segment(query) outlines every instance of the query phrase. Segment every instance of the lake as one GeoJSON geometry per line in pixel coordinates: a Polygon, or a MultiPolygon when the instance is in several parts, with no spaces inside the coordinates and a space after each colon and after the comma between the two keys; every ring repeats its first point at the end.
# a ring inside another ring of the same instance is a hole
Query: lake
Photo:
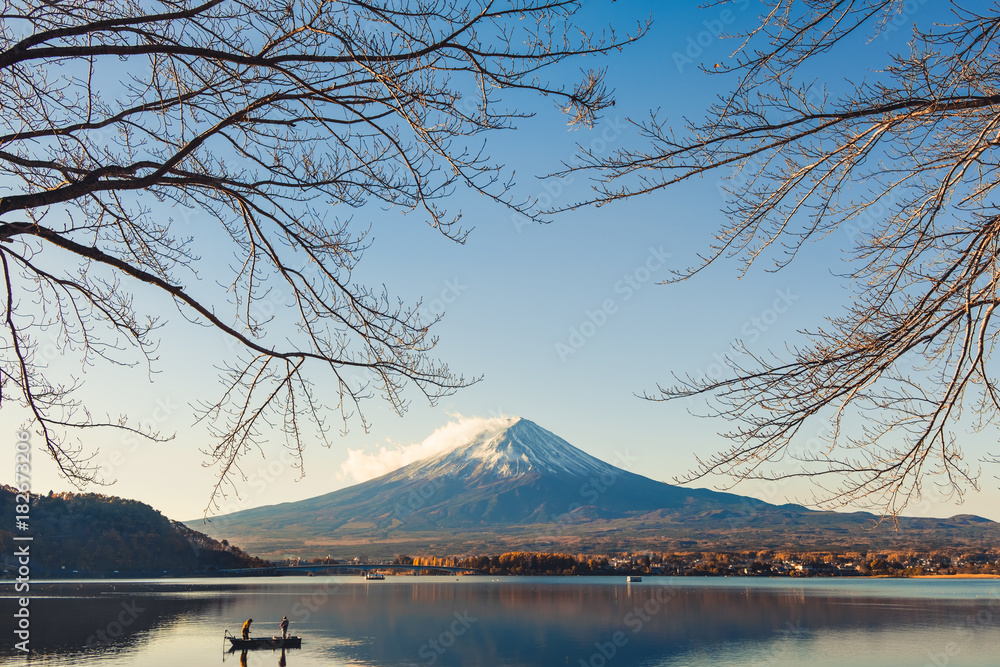
{"type": "MultiPolygon", "coordinates": [[[[470,665],[550,667],[784,665],[975,666],[1000,665],[1000,580],[882,579],[647,578],[631,585],[622,578],[532,577],[389,577],[383,582],[340,576],[326,577],[33,583],[30,610],[30,664],[104,667],[198,665],[328,667],[349,666],[470,665]],[[290,634],[303,637],[301,649],[228,652],[223,631],[238,634],[244,619],[253,618],[253,636],[280,634],[278,623],[284,614],[291,620],[290,634]]],[[[5,629],[17,607],[12,581],[0,583],[5,629]]],[[[0,651],[0,662],[20,662],[11,633],[7,629],[0,651]]]]}

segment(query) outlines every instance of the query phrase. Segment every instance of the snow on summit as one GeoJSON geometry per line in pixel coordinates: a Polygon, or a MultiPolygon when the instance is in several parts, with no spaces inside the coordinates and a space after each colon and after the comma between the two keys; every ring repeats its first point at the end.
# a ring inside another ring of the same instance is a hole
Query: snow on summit
{"type": "Polygon", "coordinates": [[[456,443],[454,447],[427,459],[413,463],[400,472],[410,478],[426,475],[447,475],[468,476],[488,473],[500,477],[511,477],[533,472],[543,472],[587,477],[613,471],[613,467],[585,453],[549,431],[526,419],[516,417],[508,419],[505,425],[493,424],[464,443],[456,443]]]}

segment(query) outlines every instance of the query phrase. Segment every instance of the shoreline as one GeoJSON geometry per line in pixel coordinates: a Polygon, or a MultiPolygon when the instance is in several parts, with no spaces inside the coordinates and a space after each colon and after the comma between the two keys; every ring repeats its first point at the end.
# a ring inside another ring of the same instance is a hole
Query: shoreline
{"type": "Polygon", "coordinates": [[[952,575],[944,574],[926,574],[924,575],[914,575],[906,578],[921,579],[1000,579],[1000,574],[956,574],[952,575]]]}
{"type": "MultiPolygon", "coordinates": [[[[41,578],[32,581],[33,587],[52,587],[66,585],[106,584],[117,585],[185,586],[202,581],[210,581],[209,586],[238,587],[246,583],[263,579],[285,579],[291,581],[310,581],[311,577],[300,575],[270,575],[186,576],[180,575],[169,577],[107,577],[41,578]]],[[[665,575],[642,573],[651,580],[696,578],[717,579],[739,578],[753,580],[866,580],[898,579],[969,580],[980,579],[991,580],[1000,579],[1000,574],[978,573],[932,574],[901,576],[884,575],[800,576],[778,575],[679,575],[673,574],[665,575]]],[[[473,577],[516,578],[532,579],[540,577],[574,579],[611,579],[626,577],[627,573],[596,575],[540,575],[524,574],[464,575],[473,577]]],[[[0,598],[4,597],[4,589],[7,584],[15,585],[16,579],[0,578],[0,598]]],[[[407,574],[391,574],[392,579],[405,579],[415,575],[407,574]]],[[[364,580],[355,574],[345,575],[329,575],[337,577],[364,580]]],[[[458,575],[423,575],[427,577],[447,579],[458,575]]]]}

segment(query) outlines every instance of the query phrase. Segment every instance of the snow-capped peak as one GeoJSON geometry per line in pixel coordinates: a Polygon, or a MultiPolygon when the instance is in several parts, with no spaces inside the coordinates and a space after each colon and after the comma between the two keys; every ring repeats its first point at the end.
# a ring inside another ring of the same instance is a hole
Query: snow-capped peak
{"type": "Polygon", "coordinates": [[[614,467],[576,448],[561,438],[526,419],[514,417],[508,420],[506,425],[493,421],[490,428],[483,431],[464,443],[430,458],[413,463],[405,468],[408,478],[423,475],[459,474],[463,476],[488,472],[501,477],[511,477],[533,472],[543,472],[588,477],[614,472],[614,467]]]}

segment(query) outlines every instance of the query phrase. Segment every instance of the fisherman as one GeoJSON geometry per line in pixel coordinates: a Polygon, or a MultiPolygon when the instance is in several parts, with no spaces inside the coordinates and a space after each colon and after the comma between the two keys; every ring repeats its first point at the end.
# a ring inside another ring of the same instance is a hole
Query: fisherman
{"type": "Polygon", "coordinates": [[[253,619],[249,619],[242,625],[242,640],[249,640],[250,627],[253,619]]]}
{"type": "Polygon", "coordinates": [[[287,637],[287,633],[289,622],[286,615],[279,624],[281,630],[281,634],[283,641],[287,637]]]}

